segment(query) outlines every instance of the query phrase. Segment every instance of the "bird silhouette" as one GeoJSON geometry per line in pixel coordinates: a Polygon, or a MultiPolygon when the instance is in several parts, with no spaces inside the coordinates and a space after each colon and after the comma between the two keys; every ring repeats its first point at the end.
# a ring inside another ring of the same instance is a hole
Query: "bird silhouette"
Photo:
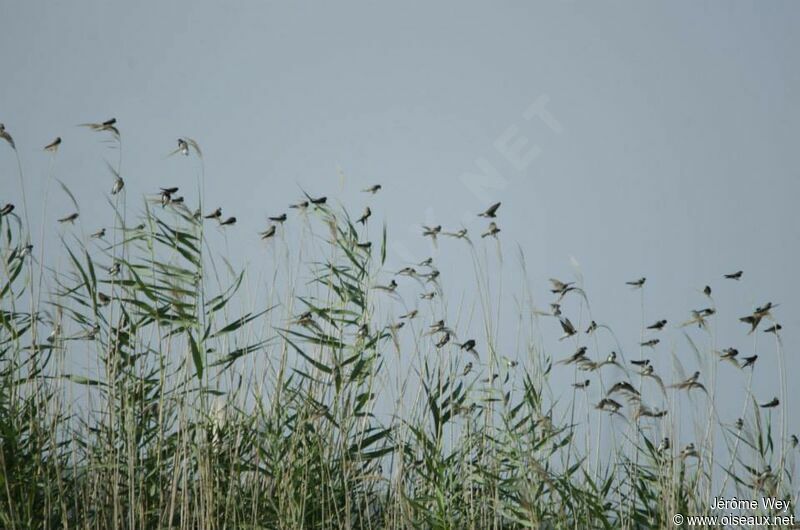
{"type": "Polygon", "coordinates": [[[80,213],[76,212],[71,214],[57,220],[60,223],[74,223],[74,222],[79,216],[79,214],[80,213]]]}
{"type": "Polygon", "coordinates": [[[364,211],[364,212],[361,217],[356,222],[362,224],[366,224],[367,219],[372,215],[371,209],[367,206],[364,211]]]}
{"type": "Polygon", "coordinates": [[[479,217],[492,218],[496,218],[496,213],[500,206],[501,206],[501,202],[497,202],[489,207],[488,209],[483,212],[478,214],[479,217]]]}
{"type": "Polygon", "coordinates": [[[12,149],[16,150],[15,143],[11,135],[7,132],[4,124],[0,122],[0,138],[6,141],[12,148],[12,149]]]}
{"type": "Polygon", "coordinates": [[[490,237],[488,236],[497,237],[497,235],[501,230],[497,225],[495,222],[490,222],[489,226],[486,232],[485,232],[481,234],[481,238],[490,237]]]}
{"type": "Polygon", "coordinates": [[[62,141],[61,137],[58,137],[50,143],[45,146],[43,150],[55,153],[60,145],[62,141]]]}

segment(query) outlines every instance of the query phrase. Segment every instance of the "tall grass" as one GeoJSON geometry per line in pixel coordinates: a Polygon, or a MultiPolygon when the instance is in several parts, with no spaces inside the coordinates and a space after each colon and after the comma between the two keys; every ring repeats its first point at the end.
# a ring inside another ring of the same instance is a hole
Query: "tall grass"
{"type": "MultiPolygon", "coordinates": [[[[795,502],[793,445],[787,438],[785,416],[760,407],[748,393],[755,368],[735,370],[743,386],[742,426],[719,417],[715,401],[719,356],[713,314],[699,327],[676,328],[703,368],[703,388],[671,388],[681,375],[661,370],[651,378],[629,363],[610,326],[585,332],[594,317],[581,280],[554,296],[563,315],[537,308],[527,284],[516,298],[517,337],[498,337],[499,306],[508,302],[496,280],[493,238],[463,245],[475,272],[475,306],[461,302],[453,312],[438,280],[422,277],[436,268],[416,265],[417,277],[404,278],[387,269],[388,227],[370,240],[345,209],[324,204],[301,210],[264,243],[271,276],[265,279],[232,267],[203,231],[211,222],[174,194],[129,200],[122,191],[108,200],[113,227],[101,238],[85,236],[80,223],[60,231],[60,265],[41,262],[26,246],[32,237],[18,210],[0,217],[0,380],[0,527],[5,528],[646,528],[672,527],[672,514],[708,514],[711,496],[724,493],[752,499],[772,495],[795,502]],[[591,386],[557,393],[550,387],[553,371],[562,371],[591,386]],[[578,330],[559,341],[545,336],[559,319],[571,318],[578,330]],[[701,422],[687,426],[681,406],[709,409],[701,422]],[[583,345],[589,349],[586,357],[566,366],[558,362],[583,345]],[[618,411],[601,411],[595,407],[606,396],[624,406],[618,411]],[[429,328],[440,318],[450,330],[450,342],[437,346],[447,332],[429,328]],[[396,277],[413,298],[385,288],[396,277]],[[459,344],[482,335],[473,355],[459,344]],[[632,389],[607,394],[619,381],[629,381],[632,389]],[[432,301],[415,299],[422,292],[436,292],[432,301]],[[603,362],[611,348],[619,352],[615,361],[603,362]],[[418,306],[416,319],[399,317],[418,306]],[[658,448],[664,436],[672,440],[669,449],[658,448]],[[496,351],[501,341],[517,351],[496,351]],[[691,441],[697,450],[692,455],[683,447],[691,441]]],[[[259,241],[231,227],[230,239],[259,241]]],[[[645,328],[643,296],[640,344],[652,336],[645,328]]],[[[785,403],[785,379],[777,392],[785,403]]],[[[635,357],[648,355],[644,345],[635,357]]]]}

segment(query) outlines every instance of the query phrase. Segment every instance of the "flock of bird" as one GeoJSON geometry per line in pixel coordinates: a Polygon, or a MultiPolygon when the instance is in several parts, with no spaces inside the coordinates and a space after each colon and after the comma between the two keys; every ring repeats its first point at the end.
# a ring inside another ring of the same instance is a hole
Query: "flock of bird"
{"type": "MultiPolygon", "coordinates": [[[[661,418],[668,414],[666,410],[651,409],[642,403],[640,391],[629,381],[622,380],[612,385],[594,408],[621,415],[622,404],[615,397],[619,395],[635,406],[633,416],[634,422],[642,417],[661,418]]],[[[639,376],[654,380],[665,394],[665,388],[688,391],[697,390],[708,392],[700,380],[701,374],[697,370],[690,378],[665,386],[662,379],[656,372],[649,358],[630,361],[639,376]]],[[[571,292],[583,292],[573,283],[550,278],[551,290],[558,298],[552,303],[550,315],[558,319],[563,333],[559,340],[564,340],[580,333],[568,318],[561,313],[561,301],[571,292]]],[[[394,275],[414,278],[426,286],[432,283],[436,288],[419,293],[422,300],[430,300],[439,293],[438,279],[441,272],[435,268],[432,257],[414,265],[402,268],[394,275]]],[[[581,346],[570,356],[557,363],[564,365],[574,365],[582,371],[596,372],[606,366],[622,368],[613,350],[602,362],[589,359],[587,346],[581,346]]],[[[426,334],[433,337],[435,348],[444,348],[456,334],[443,320],[438,320],[428,327],[426,334]]],[[[772,319],[771,311],[777,306],[768,301],[748,315],[741,317],[740,321],[748,325],[750,334],[756,331],[764,319],[772,319]]],[[[730,347],[717,352],[720,360],[729,362],[741,369],[754,367],[759,355],[740,357],[738,349],[730,347]]],[[[440,235],[469,241],[468,231],[465,227],[453,232],[443,231],[442,225],[430,226],[422,225],[422,236],[431,238],[435,245],[440,235]]],[[[491,220],[480,238],[497,237],[501,230],[495,221],[501,203],[497,201],[477,216],[491,220]]],[[[696,325],[701,328],[707,328],[707,319],[716,313],[715,307],[707,307],[691,311],[691,318],[682,323],[681,327],[696,325]]],[[[189,156],[192,151],[202,157],[199,145],[191,138],[178,138],[176,147],[168,156],[179,154],[189,156]]],[[[160,188],[159,197],[162,206],[183,204],[183,197],[177,196],[178,187],[160,188]]],[[[271,224],[258,235],[265,240],[275,237],[277,226],[287,222],[287,213],[267,217],[271,224]]],[[[290,205],[290,209],[303,211],[311,207],[323,207],[327,201],[325,196],[314,198],[305,193],[305,199],[290,205]]],[[[420,310],[413,309],[400,316],[401,321],[385,326],[397,342],[397,333],[407,321],[416,318],[420,310]]],[[[218,208],[201,217],[210,220],[216,220],[220,226],[233,226],[237,220],[235,216],[223,217],[222,208],[218,208]]],[[[81,124],[95,131],[107,131],[119,137],[115,118],[103,122],[81,124]]],[[[309,310],[293,319],[294,323],[308,328],[321,329],[309,310]]],[[[469,339],[457,344],[461,350],[468,352],[480,360],[475,339],[469,339]]],[[[657,333],[665,329],[669,321],[661,318],[645,328],[648,333],[657,333]]],[[[700,457],[693,443],[689,443],[679,452],[679,458],[700,457]]],[[[399,285],[393,277],[387,285],[374,285],[375,290],[394,294],[399,285]]],[[[0,122],[0,138],[16,150],[13,138],[0,122]]],[[[124,180],[117,174],[110,194],[116,195],[124,188],[124,180]]],[[[642,277],[625,283],[632,289],[643,289],[647,278],[642,277]]],[[[655,337],[640,342],[641,348],[655,349],[661,340],[655,337]]],[[[60,136],[44,147],[45,151],[55,153],[63,141],[60,136]]],[[[368,205],[356,222],[365,226],[373,212],[368,205]]],[[[585,379],[572,384],[576,390],[585,390],[591,385],[591,379],[585,379]]],[[[76,212],[58,219],[58,223],[73,223],[80,215],[76,212]]],[[[16,206],[10,203],[0,207],[0,217],[11,214],[16,206]]],[[[742,270],[723,275],[725,279],[737,281],[744,275],[742,270]]],[[[23,258],[30,253],[33,246],[29,244],[11,258],[23,258]]],[[[383,189],[379,183],[362,190],[372,196],[383,189]]],[[[781,403],[776,398],[758,405],[763,408],[775,408],[781,403]]],[[[657,449],[661,453],[670,449],[670,438],[664,438],[657,449]]],[[[120,273],[120,264],[115,262],[108,270],[109,275],[115,276],[120,273]]],[[[775,323],[762,331],[777,334],[783,327],[775,323]]],[[[585,331],[586,335],[594,333],[600,326],[593,320],[585,331]]],[[[98,293],[100,305],[106,305],[112,300],[106,294],[98,293]]],[[[89,237],[102,239],[105,235],[105,229],[100,229],[89,237]]],[[[369,334],[369,328],[363,324],[356,335],[365,336],[369,334]]],[[[472,361],[464,366],[463,375],[469,374],[473,367],[472,361]]],[[[371,242],[357,243],[358,247],[369,250],[371,242]]],[[[702,292],[711,299],[711,287],[706,285],[702,292]]],[[[793,434],[790,441],[793,446],[798,446],[798,438],[793,434]]],[[[740,430],[743,426],[743,420],[738,419],[735,424],[740,430]]],[[[199,218],[201,213],[195,210],[194,217],[199,218]]],[[[511,366],[517,361],[508,361],[511,366]]]]}
{"type": "MultiPolygon", "coordinates": [[[[594,408],[620,415],[623,404],[613,398],[617,395],[622,396],[635,407],[633,414],[634,422],[642,417],[661,418],[667,414],[667,410],[654,410],[642,404],[641,393],[631,382],[622,380],[612,385],[594,408]]],[[[706,387],[700,382],[701,373],[697,370],[690,378],[665,386],[661,377],[657,375],[650,359],[642,358],[630,361],[639,376],[654,380],[665,395],[667,388],[686,391],[699,390],[707,393],[706,387]]],[[[574,336],[579,333],[570,320],[561,314],[561,301],[569,292],[583,292],[572,282],[564,282],[551,277],[551,292],[559,297],[551,306],[551,315],[558,318],[563,332],[560,341],[574,336]]],[[[586,346],[581,346],[573,354],[557,363],[564,365],[576,365],[578,369],[589,372],[595,372],[606,366],[615,366],[628,373],[618,362],[616,352],[612,351],[605,360],[598,362],[589,359],[586,346]]],[[[748,334],[755,332],[764,319],[772,319],[771,311],[777,306],[771,302],[767,302],[739,320],[749,326],[748,334]]],[[[741,369],[753,368],[759,355],[740,357],[738,349],[729,347],[717,352],[720,361],[726,361],[741,369]]],[[[707,318],[716,313],[715,307],[707,307],[691,311],[691,318],[683,323],[679,327],[696,325],[706,330],[708,326],[707,318]]],[[[667,319],[660,319],[645,327],[648,333],[657,333],[665,329],[668,323],[667,319]]],[[[690,443],[680,451],[678,458],[700,457],[694,444],[690,443]]],[[[646,348],[655,349],[660,342],[659,338],[650,338],[639,343],[642,351],[646,348]]],[[[625,283],[633,289],[643,289],[647,279],[643,277],[625,283]]],[[[757,404],[762,408],[776,408],[781,402],[775,396],[771,400],[757,404]]],[[[742,270],[723,275],[726,280],[739,281],[744,274],[742,270]]],[[[589,378],[572,384],[576,390],[587,389],[592,382],[589,378]]],[[[670,449],[670,440],[667,436],[661,442],[657,450],[662,453],[670,449]]],[[[782,328],[780,324],[775,323],[762,331],[777,335],[782,328]]],[[[595,321],[591,321],[584,333],[592,335],[600,326],[595,321]]],[[[792,435],[788,441],[794,447],[798,446],[799,441],[796,435],[792,435]]],[[[710,286],[705,286],[703,292],[710,300],[712,291],[710,286]]],[[[734,423],[737,429],[743,428],[744,423],[741,418],[734,423]]]]}

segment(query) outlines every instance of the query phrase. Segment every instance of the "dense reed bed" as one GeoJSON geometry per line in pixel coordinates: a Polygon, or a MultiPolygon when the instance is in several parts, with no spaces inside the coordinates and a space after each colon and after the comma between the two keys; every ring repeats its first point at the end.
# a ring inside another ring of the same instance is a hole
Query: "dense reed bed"
{"type": "MultiPolygon", "coordinates": [[[[749,394],[759,351],[742,353],[721,349],[714,323],[719,314],[709,294],[709,307],[687,311],[687,322],[643,323],[640,337],[617,338],[610,327],[593,321],[582,280],[553,281],[550,308],[536,307],[527,285],[514,300],[498,295],[493,277],[500,251],[501,212],[491,211],[477,236],[427,227],[427,236],[455,239],[474,271],[475,312],[448,298],[434,261],[389,271],[387,256],[392,230],[368,218],[357,221],[342,207],[309,196],[260,235],[237,233],[234,220],[202,207],[202,174],[198,177],[195,203],[168,188],[143,199],[127,196],[121,166],[109,166],[114,183],[104,231],[93,232],[102,223],[69,215],[45,227],[56,231],[58,263],[44,260],[23,208],[4,208],[0,223],[0,528],[648,528],[671,527],[673,514],[710,514],[711,497],[723,493],[749,499],[770,495],[795,504],[794,457],[798,440],[786,430],[785,375],[774,375],[776,404],[749,394]],[[267,276],[237,269],[225,259],[231,249],[214,247],[206,231],[225,230],[227,245],[263,245],[267,276]],[[690,378],[657,359],[658,337],[671,329],[693,350],[699,374],[690,378]],[[741,419],[721,417],[713,400],[722,370],[742,388],[741,419]],[[516,337],[497,337],[497,305],[514,303],[520,318],[516,337]],[[569,392],[554,391],[550,380],[557,370],[575,381],[569,392]],[[687,424],[682,406],[706,410],[687,424]],[[634,353],[615,345],[635,342],[634,353]],[[546,338],[556,328],[564,335],[546,338]]],[[[742,330],[762,335],[774,322],[770,303],[743,317],[742,330]]],[[[203,162],[198,144],[183,139],[174,154],[203,162]]],[[[756,347],[784,356],[777,329],[756,347]]],[[[121,149],[118,131],[107,122],[93,127],[121,149]]],[[[63,185],[64,204],[78,206],[80,201],[63,185]]],[[[647,289],[644,279],[621,289],[647,289]]],[[[16,154],[8,140],[0,155],[16,154]]],[[[524,257],[516,260],[524,277],[524,257]]]]}

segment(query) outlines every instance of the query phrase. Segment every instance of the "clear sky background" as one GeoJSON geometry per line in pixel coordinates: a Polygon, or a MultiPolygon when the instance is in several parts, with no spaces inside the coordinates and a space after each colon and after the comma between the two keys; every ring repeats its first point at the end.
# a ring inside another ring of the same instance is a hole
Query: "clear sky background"
{"type": "MultiPolygon", "coordinates": [[[[228,241],[240,262],[260,263],[264,248],[253,245],[256,231],[300,196],[299,187],[340,200],[358,214],[366,198],[358,190],[377,181],[385,186],[373,203],[374,218],[389,223],[394,266],[433,252],[419,233],[421,222],[436,222],[455,230],[464,218],[473,234],[485,226],[473,214],[500,200],[501,239],[510,269],[516,242],[524,249],[538,305],[547,307],[546,278],[573,276],[572,257],[580,264],[596,320],[612,325],[631,352],[638,349],[641,298],[624,287],[625,280],[647,276],[645,321],[667,318],[674,325],[689,317],[689,310],[709,305],[699,290],[710,283],[720,310],[719,347],[736,346],[746,355],[754,343],[737,319],[768,300],[781,304],[775,315],[782,325],[790,390],[800,369],[797,359],[800,289],[797,274],[800,243],[798,144],[800,133],[800,2],[505,2],[294,4],[278,2],[0,2],[0,119],[15,138],[23,164],[33,223],[38,226],[50,159],[41,148],[59,134],[64,140],[54,171],[78,197],[86,234],[108,217],[104,196],[114,182],[98,159],[116,157],[78,123],[117,117],[124,139],[123,172],[132,199],[166,185],[183,185],[191,198],[194,171],[183,157],[164,158],[180,135],[195,137],[205,151],[207,201],[240,218],[228,241]],[[527,138],[521,152],[537,154],[516,165],[497,148],[527,138]],[[464,178],[488,164],[497,172],[493,178],[464,178]],[[745,270],[742,283],[722,281],[722,273],[745,270]],[[524,112],[537,102],[547,110],[527,119],[524,112]]],[[[474,277],[457,253],[444,252],[440,245],[440,267],[448,289],[470,291],[474,277]]],[[[754,376],[755,397],[764,402],[776,393],[778,372],[773,348],[764,353],[754,376]]],[[[9,149],[0,149],[0,201],[21,203],[15,161],[9,149]]],[[[735,387],[721,389],[721,417],[735,419],[742,401],[735,387]],[[732,410],[723,410],[728,397],[737,397],[732,410]]],[[[46,223],[72,210],[60,190],[51,186],[46,223]]],[[[503,314],[512,315],[519,281],[512,275],[503,287],[508,299],[503,314]]],[[[677,330],[663,348],[679,355],[688,347],[677,330]]],[[[794,392],[787,406],[800,412],[800,392],[794,392]]],[[[732,367],[720,368],[720,377],[740,378],[732,367]]],[[[556,321],[542,324],[549,336],[559,333],[556,321]]]]}

